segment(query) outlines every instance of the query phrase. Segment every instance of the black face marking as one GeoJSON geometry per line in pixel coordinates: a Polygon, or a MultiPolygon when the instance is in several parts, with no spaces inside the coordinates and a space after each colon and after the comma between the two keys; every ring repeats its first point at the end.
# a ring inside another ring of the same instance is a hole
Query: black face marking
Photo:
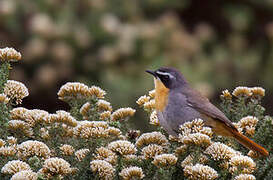
{"type": "Polygon", "coordinates": [[[177,70],[173,68],[163,67],[162,67],[155,71],[147,70],[146,71],[146,72],[151,74],[156,78],[160,80],[165,86],[167,88],[171,89],[183,87],[183,86],[188,85],[187,81],[186,80],[182,74],[177,70]]]}
{"type": "Polygon", "coordinates": [[[176,78],[171,73],[164,71],[158,70],[154,73],[156,73],[156,75],[167,88],[170,88],[173,81],[175,81],[176,78]]]}

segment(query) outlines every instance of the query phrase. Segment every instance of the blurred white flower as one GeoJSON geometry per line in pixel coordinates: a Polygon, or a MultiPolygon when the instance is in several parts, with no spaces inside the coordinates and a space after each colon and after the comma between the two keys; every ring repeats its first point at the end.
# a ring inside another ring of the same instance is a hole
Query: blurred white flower
{"type": "Polygon", "coordinates": [[[40,13],[33,16],[30,23],[30,30],[35,33],[47,38],[51,38],[54,34],[55,31],[54,26],[55,26],[54,23],[50,17],[46,14],[44,14],[40,13]]]}
{"type": "Polygon", "coordinates": [[[113,14],[106,14],[102,16],[101,21],[101,25],[104,30],[105,31],[111,34],[117,34],[121,25],[117,17],[113,14]]]}

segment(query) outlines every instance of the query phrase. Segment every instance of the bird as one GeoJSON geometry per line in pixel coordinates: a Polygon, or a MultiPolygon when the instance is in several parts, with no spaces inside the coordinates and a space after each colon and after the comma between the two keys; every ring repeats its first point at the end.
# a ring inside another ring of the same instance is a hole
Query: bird
{"type": "Polygon", "coordinates": [[[152,74],[154,78],[155,92],[155,107],[157,116],[160,124],[166,132],[170,135],[177,137],[179,133],[179,127],[186,122],[190,122],[195,119],[199,118],[203,120],[205,125],[206,126],[210,127],[215,134],[227,137],[234,138],[241,144],[247,148],[254,151],[259,153],[264,156],[268,156],[269,154],[267,150],[247,137],[240,133],[230,120],[225,116],[225,114],[210,102],[209,99],[204,96],[199,92],[192,88],[180,71],[170,67],[162,67],[154,71],[150,70],[146,70],[146,72],[152,74]]]}

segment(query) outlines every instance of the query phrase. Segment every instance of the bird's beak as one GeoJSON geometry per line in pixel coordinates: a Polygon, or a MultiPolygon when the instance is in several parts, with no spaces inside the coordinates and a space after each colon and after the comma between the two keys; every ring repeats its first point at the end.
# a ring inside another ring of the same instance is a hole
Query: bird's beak
{"type": "Polygon", "coordinates": [[[155,77],[157,77],[157,75],[155,71],[147,70],[146,71],[146,72],[151,74],[155,77]]]}

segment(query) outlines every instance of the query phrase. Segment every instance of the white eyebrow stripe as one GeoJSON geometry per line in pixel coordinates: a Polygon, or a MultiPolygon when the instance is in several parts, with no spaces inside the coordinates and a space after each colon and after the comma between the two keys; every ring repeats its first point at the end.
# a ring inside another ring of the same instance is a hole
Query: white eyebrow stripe
{"type": "Polygon", "coordinates": [[[171,74],[167,72],[156,71],[156,73],[162,75],[166,75],[170,77],[170,78],[174,78],[175,77],[171,74]]]}

